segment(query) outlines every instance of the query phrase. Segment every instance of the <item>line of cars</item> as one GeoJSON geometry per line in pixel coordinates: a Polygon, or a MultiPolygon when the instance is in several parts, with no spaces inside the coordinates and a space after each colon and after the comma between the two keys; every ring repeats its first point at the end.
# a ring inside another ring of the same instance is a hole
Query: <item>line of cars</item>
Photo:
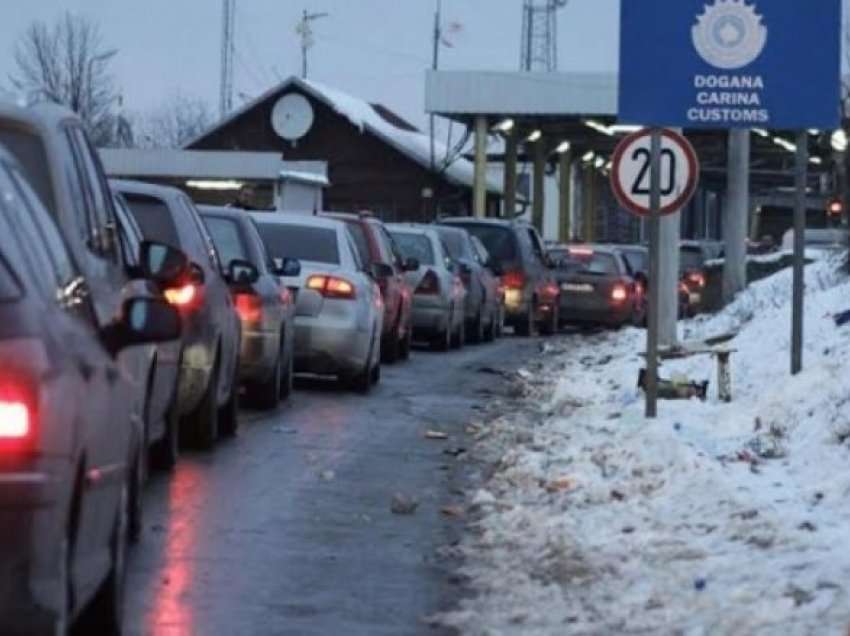
{"type": "Polygon", "coordinates": [[[273,214],[197,205],[178,188],[108,179],[78,117],[54,105],[24,109],[0,103],[0,453],[0,517],[5,536],[0,545],[0,634],[64,634],[77,625],[86,633],[121,633],[127,545],[139,538],[143,524],[142,491],[150,468],[171,469],[184,446],[205,450],[238,431],[240,401],[258,409],[272,409],[292,393],[294,374],[334,375],[347,387],[366,394],[381,378],[381,364],[408,359],[415,339],[440,350],[497,339],[507,323],[519,334],[557,332],[561,296],[540,237],[531,226],[519,222],[449,219],[433,225],[386,225],[369,214],[273,214]]]}

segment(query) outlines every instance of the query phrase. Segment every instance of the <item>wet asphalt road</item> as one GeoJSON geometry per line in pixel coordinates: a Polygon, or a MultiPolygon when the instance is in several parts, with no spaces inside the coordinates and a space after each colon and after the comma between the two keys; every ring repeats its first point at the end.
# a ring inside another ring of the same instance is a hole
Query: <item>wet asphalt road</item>
{"type": "Polygon", "coordinates": [[[476,372],[482,365],[513,369],[538,350],[536,340],[506,338],[496,343],[445,354],[415,351],[410,363],[383,368],[382,384],[368,397],[343,392],[333,384],[303,382],[290,404],[269,416],[245,411],[238,438],[222,442],[212,454],[184,454],[174,475],[154,475],[146,493],[145,528],[141,543],[131,551],[128,583],[126,624],[129,635],[370,635],[437,634],[420,619],[451,604],[458,591],[449,582],[449,564],[440,563],[434,551],[457,536],[461,521],[445,518],[440,507],[459,500],[458,483],[463,468],[444,449],[465,445],[463,429],[500,384],[498,376],[476,372]],[[401,516],[390,513],[391,497],[397,492],[416,497],[421,502],[414,516],[401,516]],[[450,433],[449,441],[426,440],[423,436],[430,428],[450,433]]]}

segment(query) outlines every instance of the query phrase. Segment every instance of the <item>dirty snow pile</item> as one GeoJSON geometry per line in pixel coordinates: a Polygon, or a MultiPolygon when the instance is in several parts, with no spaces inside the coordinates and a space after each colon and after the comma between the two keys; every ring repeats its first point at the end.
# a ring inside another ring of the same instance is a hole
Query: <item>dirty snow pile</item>
{"type": "Polygon", "coordinates": [[[706,356],[664,363],[661,375],[712,381],[708,401],[661,401],[658,420],[644,420],[642,399],[635,388],[645,334],[631,329],[542,345],[547,353],[515,379],[525,396],[521,409],[480,424],[476,455],[482,466],[482,485],[469,500],[470,531],[461,545],[462,573],[473,593],[440,621],[469,634],[832,634],[847,636],[850,618],[850,326],[837,329],[831,315],[850,308],[850,282],[830,257],[807,267],[805,372],[793,379],[789,373],[791,274],[788,270],[755,284],[720,315],[687,322],[683,330],[686,339],[704,338],[732,329],[741,331],[732,342],[733,403],[717,402],[714,361],[706,356]]]}

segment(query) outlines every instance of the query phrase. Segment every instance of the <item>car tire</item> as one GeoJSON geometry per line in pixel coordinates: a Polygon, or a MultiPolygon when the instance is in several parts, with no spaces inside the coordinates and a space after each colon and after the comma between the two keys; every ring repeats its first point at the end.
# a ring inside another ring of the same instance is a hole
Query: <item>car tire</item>
{"type": "Polygon", "coordinates": [[[151,446],[149,454],[149,463],[152,468],[169,471],[175,467],[179,457],[180,439],[180,420],[178,413],[176,395],[165,414],[165,432],[163,437],[151,446]]]}
{"type": "Polygon", "coordinates": [[[111,543],[111,563],[109,573],[101,585],[92,601],[84,611],[80,619],[80,633],[104,635],[118,635],[122,632],[127,550],[129,508],[128,485],[126,479],[122,486],[111,543]]]}
{"type": "Polygon", "coordinates": [[[445,330],[436,334],[431,341],[431,348],[435,351],[440,352],[444,352],[449,350],[451,346],[452,334],[451,321],[451,317],[454,311],[450,309],[445,330]]]}
{"type": "Polygon", "coordinates": [[[381,373],[382,373],[380,364],[376,364],[371,371],[370,378],[372,385],[379,385],[381,378],[381,373]]]}
{"type": "Polygon", "coordinates": [[[557,335],[559,329],[560,319],[559,304],[557,300],[554,305],[550,316],[548,320],[541,324],[540,333],[547,336],[557,335]]]}
{"type": "Polygon", "coordinates": [[[209,378],[208,385],[198,407],[187,418],[188,440],[190,445],[201,450],[211,450],[218,438],[219,432],[219,411],[217,403],[217,390],[219,385],[220,365],[217,357],[209,378]]]}
{"type": "Polygon", "coordinates": [[[523,337],[532,337],[535,333],[535,303],[531,302],[529,305],[526,314],[521,317],[514,327],[516,335],[523,337]]]}
{"type": "Polygon", "coordinates": [[[452,349],[458,350],[464,347],[466,339],[465,335],[466,333],[466,323],[464,319],[460,319],[456,332],[452,335],[450,345],[452,349]]]}
{"type": "Polygon", "coordinates": [[[405,336],[402,341],[400,349],[400,358],[404,361],[409,360],[411,352],[412,346],[412,328],[409,324],[406,330],[405,336]]]}
{"type": "Polygon", "coordinates": [[[288,400],[291,396],[293,391],[294,377],[294,356],[292,352],[290,352],[286,359],[287,360],[281,379],[281,388],[280,392],[281,400],[288,400]]]}
{"type": "MultiPolygon", "coordinates": [[[[260,410],[272,410],[278,407],[281,397],[281,389],[283,373],[283,352],[279,349],[271,377],[264,381],[260,382],[251,382],[246,385],[246,395],[249,405],[260,410]]],[[[222,422],[222,430],[224,426],[222,422]]]]}
{"type": "Polygon", "coordinates": [[[401,342],[399,337],[400,323],[400,318],[397,327],[393,329],[389,336],[382,340],[381,353],[381,362],[388,364],[395,364],[401,357],[401,342]]]}
{"type": "MultiPolygon", "coordinates": [[[[222,435],[226,437],[233,437],[237,434],[239,423],[238,413],[239,409],[239,367],[238,360],[234,367],[233,376],[230,385],[230,394],[226,403],[218,409],[218,417],[219,427],[222,435]]],[[[279,402],[279,380],[274,390],[279,402]]]]}
{"type": "Polygon", "coordinates": [[[471,325],[471,329],[469,333],[469,342],[477,344],[484,342],[485,338],[485,330],[483,312],[483,308],[482,308],[471,325]]]}

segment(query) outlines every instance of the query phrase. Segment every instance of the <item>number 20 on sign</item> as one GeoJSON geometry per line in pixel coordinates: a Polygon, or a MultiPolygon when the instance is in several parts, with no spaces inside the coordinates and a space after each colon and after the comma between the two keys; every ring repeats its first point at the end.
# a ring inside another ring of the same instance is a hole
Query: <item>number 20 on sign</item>
{"type": "MultiPolygon", "coordinates": [[[[613,192],[622,206],[631,212],[641,217],[650,215],[651,149],[651,130],[645,129],[625,137],[617,146],[612,161],[611,181],[613,192]]],[[[691,198],[697,187],[699,172],[699,165],[696,153],[688,140],[678,133],[666,129],[661,131],[661,150],[659,160],[660,175],[661,215],[671,214],[682,208],[691,198]]]]}

